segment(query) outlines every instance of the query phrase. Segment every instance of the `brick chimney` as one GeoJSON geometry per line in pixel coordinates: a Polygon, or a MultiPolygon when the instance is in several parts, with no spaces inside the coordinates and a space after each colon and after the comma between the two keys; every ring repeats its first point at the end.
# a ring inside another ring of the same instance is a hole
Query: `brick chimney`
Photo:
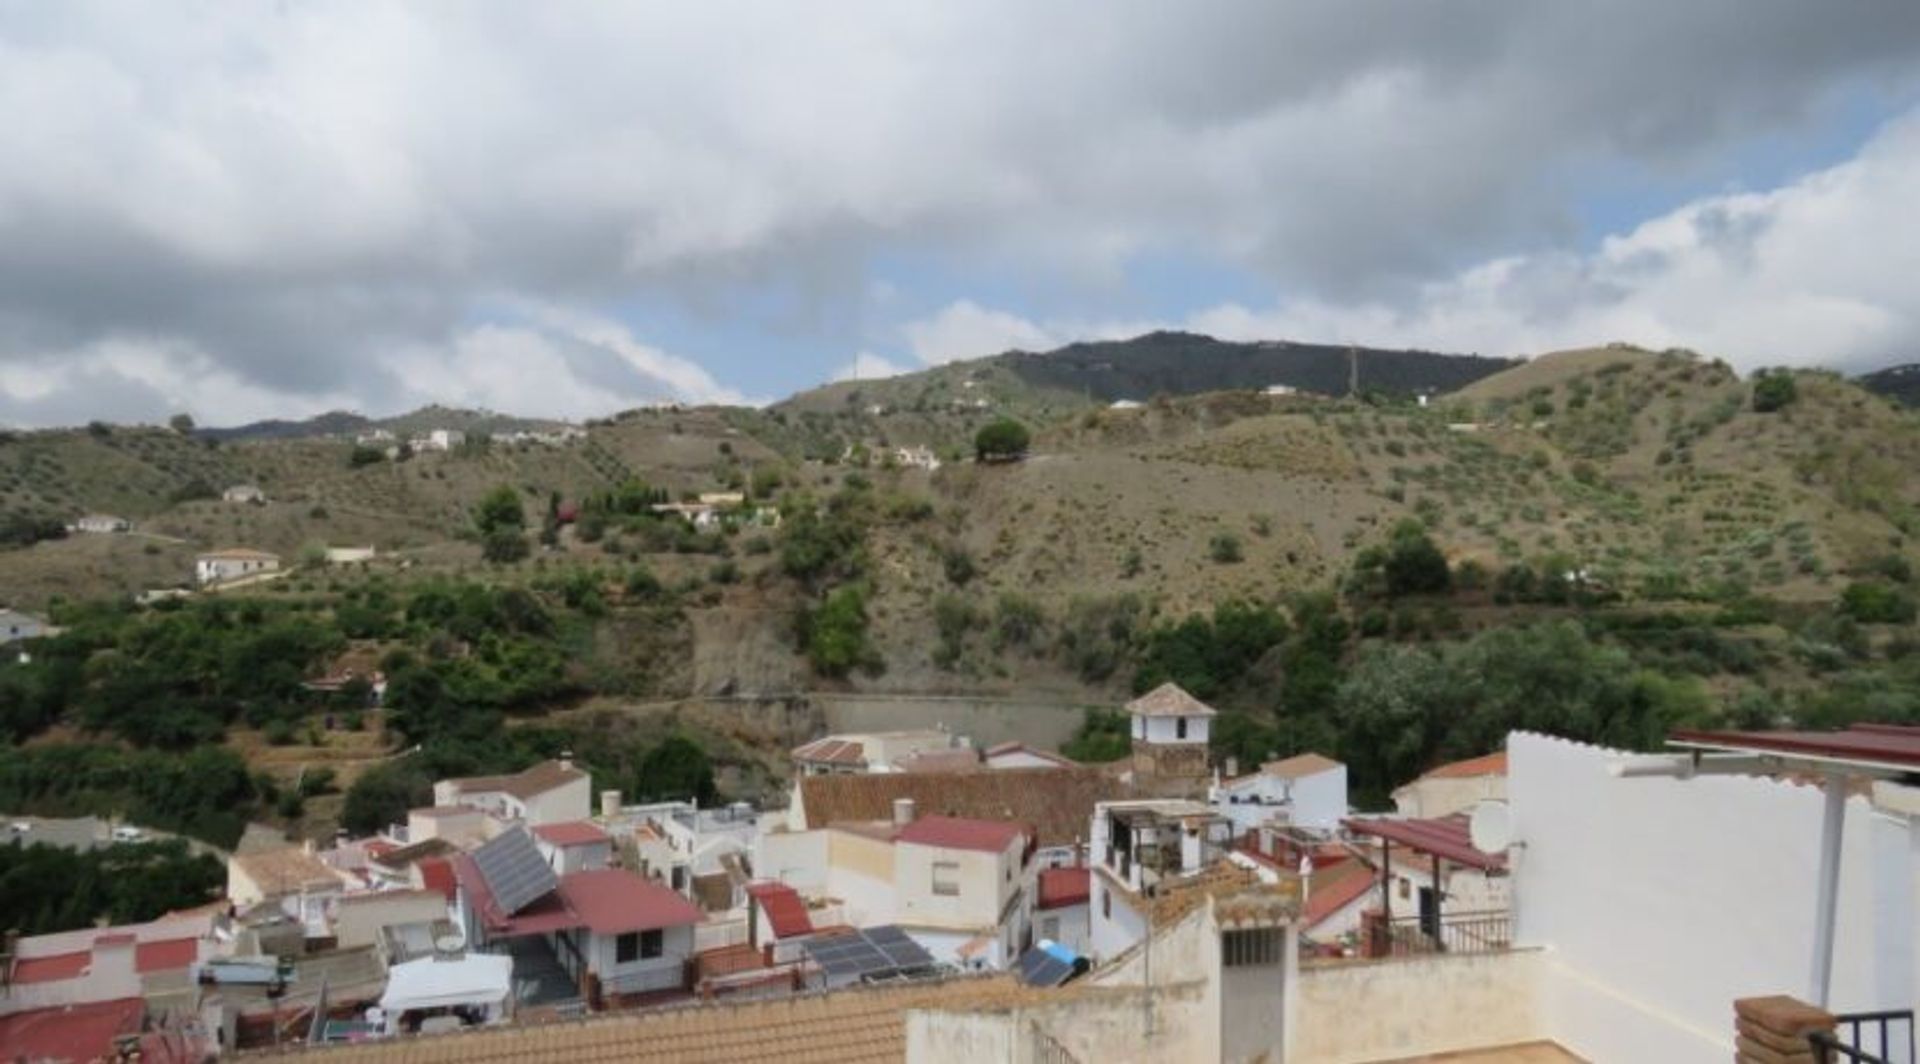
{"type": "Polygon", "coordinates": [[[1735,1000],[1737,1060],[1765,1061],[1769,1064],[1814,1064],[1817,1059],[1808,1035],[1814,1031],[1835,1029],[1836,1019],[1831,1013],[1786,995],[1772,995],[1735,1000]]]}

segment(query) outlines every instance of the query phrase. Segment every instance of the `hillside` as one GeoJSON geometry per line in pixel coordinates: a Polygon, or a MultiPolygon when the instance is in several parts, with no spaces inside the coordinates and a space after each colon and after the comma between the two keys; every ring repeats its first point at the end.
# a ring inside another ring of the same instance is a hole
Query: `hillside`
{"type": "MultiPolygon", "coordinates": [[[[561,744],[635,752],[680,733],[696,736],[733,794],[776,790],[786,747],[837,719],[875,728],[946,724],[995,735],[1012,719],[1057,743],[1087,706],[1112,705],[1152,678],[1177,677],[1233,715],[1219,742],[1242,759],[1318,746],[1355,762],[1391,745],[1360,723],[1373,685],[1415,684],[1382,705],[1422,695],[1419,669],[1448,670],[1461,686],[1423,695],[1436,722],[1421,744],[1363,770],[1371,787],[1402,777],[1438,751],[1464,755],[1558,690],[1621,701],[1610,721],[1537,725],[1626,744],[1674,713],[1714,721],[1920,717],[1920,688],[1892,670],[1920,662],[1909,619],[1920,512],[1920,418],[1830,373],[1798,373],[1783,405],[1756,410],[1753,382],[1695,354],[1610,347],[1543,355],[1422,403],[1227,389],[1118,407],[1031,385],[1002,360],[937,368],[907,386],[949,390],[894,408],[901,381],[848,383],[769,409],[630,410],[565,443],[472,446],[362,464],[338,437],[208,441],[155,428],[16,433],[0,441],[5,498],[61,517],[107,509],[135,519],[133,534],[75,535],[0,552],[0,583],[10,604],[85,618],[62,605],[186,583],[196,551],[243,544],[301,559],[316,545],[375,545],[369,565],[306,567],[259,588],[194,598],[188,607],[246,641],[234,613],[309,619],[370,662],[398,650],[461,695],[435,706],[453,728],[470,698],[514,717],[516,743],[485,758],[561,744]],[[783,514],[777,529],[747,519],[710,531],[650,514],[646,500],[740,490],[783,514]],[[482,497],[505,486],[520,500],[530,558],[485,563],[474,521],[482,497]],[[1018,463],[975,465],[965,445],[977,426],[1009,413],[1032,425],[1032,453],[1018,463]],[[1381,567],[1412,530],[1442,563],[1445,586],[1397,590],[1381,567]],[[1446,724],[1483,699],[1478,677],[1506,662],[1532,670],[1501,716],[1446,724]],[[532,542],[556,498],[601,508],[539,546],[532,542]],[[488,608],[477,587],[552,619],[523,628],[513,612],[460,622],[463,610],[488,608]],[[938,446],[948,459],[937,471],[901,466],[890,449],[917,441],[938,446]],[[259,483],[265,504],[221,502],[219,486],[259,483]]],[[[283,782],[321,765],[350,787],[390,742],[375,732],[316,730],[308,706],[265,701],[225,724],[228,748],[283,782]]],[[[83,647],[99,671],[49,671],[45,684],[80,684],[64,712],[17,675],[0,689],[0,712],[35,743],[68,741],[102,718],[137,738],[145,720],[85,677],[153,678],[113,665],[119,634],[83,647]]],[[[169,696],[178,720],[236,711],[229,686],[169,696]]],[[[112,614],[116,625],[167,627],[167,609],[112,614]]],[[[461,738],[435,764],[492,764],[461,738]]],[[[195,672],[235,669],[221,684],[247,686],[252,675],[217,655],[195,672]]],[[[341,815],[338,795],[315,795],[309,819],[341,815]]],[[[288,658],[275,683],[304,672],[288,658]]]]}
{"type": "Polygon", "coordinates": [[[1894,366],[1860,376],[1855,380],[1863,389],[1910,406],[1920,406],[1920,362],[1894,366]]]}
{"type": "Polygon", "coordinates": [[[376,430],[386,430],[401,438],[435,429],[454,429],[471,434],[476,432],[497,433],[551,429],[562,423],[551,419],[517,417],[493,412],[431,405],[409,413],[378,419],[347,411],[334,411],[299,420],[270,419],[236,426],[197,428],[194,436],[222,441],[310,439],[352,436],[376,430]]]}

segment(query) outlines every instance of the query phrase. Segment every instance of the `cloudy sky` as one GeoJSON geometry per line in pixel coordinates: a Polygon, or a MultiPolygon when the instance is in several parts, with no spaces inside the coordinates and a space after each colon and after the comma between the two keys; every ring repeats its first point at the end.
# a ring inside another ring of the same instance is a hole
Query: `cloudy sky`
{"type": "Polygon", "coordinates": [[[1513,354],[1616,339],[1699,348],[1745,366],[1810,361],[1862,370],[1920,355],[1920,4],[1731,0],[1544,3],[784,3],[120,2],[0,0],[0,422],[34,425],[192,413],[205,425],[347,408],[379,415],[434,401],[564,417],[602,413],[658,398],[759,401],[852,372],[873,375],[1002,350],[1177,326],[1238,338],[1286,338],[1513,354]]]}

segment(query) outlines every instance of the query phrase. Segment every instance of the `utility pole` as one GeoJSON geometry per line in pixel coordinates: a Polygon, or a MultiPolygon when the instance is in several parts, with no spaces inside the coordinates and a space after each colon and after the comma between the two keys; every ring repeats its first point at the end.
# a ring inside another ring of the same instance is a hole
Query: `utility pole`
{"type": "Polygon", "coordinates": [[[1349,375],[1348,398],[1357,398],[1359,394],[1358,382],[1359,378],[1359,360],[1356,345],[1350,343],[1348,352],[1349,360],[1349,375]]]}

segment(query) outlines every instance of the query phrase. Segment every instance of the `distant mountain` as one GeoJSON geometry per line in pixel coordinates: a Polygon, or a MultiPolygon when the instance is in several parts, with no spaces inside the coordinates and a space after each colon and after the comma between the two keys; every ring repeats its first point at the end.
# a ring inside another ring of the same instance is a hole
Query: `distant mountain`
{"type": "Polygon", "coordinates": [[[237,426],[200,428],[195,431],[196,436],[224,441],[314,438],[350,434],[366,430],[372,424],[371,420],[359,414],[345,411],[332,411],[301,420],[270,419],[237,426]]]}
{"type": "Polygon", "coordinates": [[[1410,350],[1404,351],[1282,341],[1232,342],[1194,333],[1160,331],[1121,341],[1077,343],[1045,353],[1013,352],[996,357],[1006,368],[1036,387],[1078,392],[1103,401],[1282,386],[1325,395],[1343,395],[1352,390],[1399,395],[1452,391],[1518,364],[1514,360],[1410,350]]]}
{"type": "Polygon", "coordinates": [[[1869,391],[1895,400],[1909,406],[1920,406],[1920,363],[1911,363],[1890,367],[1856,377],[1856,383],[1869,391]]]}
{"type": "Polygon", "coordinates": [[[223,441],[300,439],[348,436],[376,429],[385,429],[401,436],[427,432],[438,428],[495,433],[549,429],[562,423],[551,419],[522,418],[485,410],[444,407],[434,404],[408,413],[381,419],[371,419],[357,413],[334,411],[297,421],[273,419],[232,427],[198,429],[196,435],[223,441]]]}

